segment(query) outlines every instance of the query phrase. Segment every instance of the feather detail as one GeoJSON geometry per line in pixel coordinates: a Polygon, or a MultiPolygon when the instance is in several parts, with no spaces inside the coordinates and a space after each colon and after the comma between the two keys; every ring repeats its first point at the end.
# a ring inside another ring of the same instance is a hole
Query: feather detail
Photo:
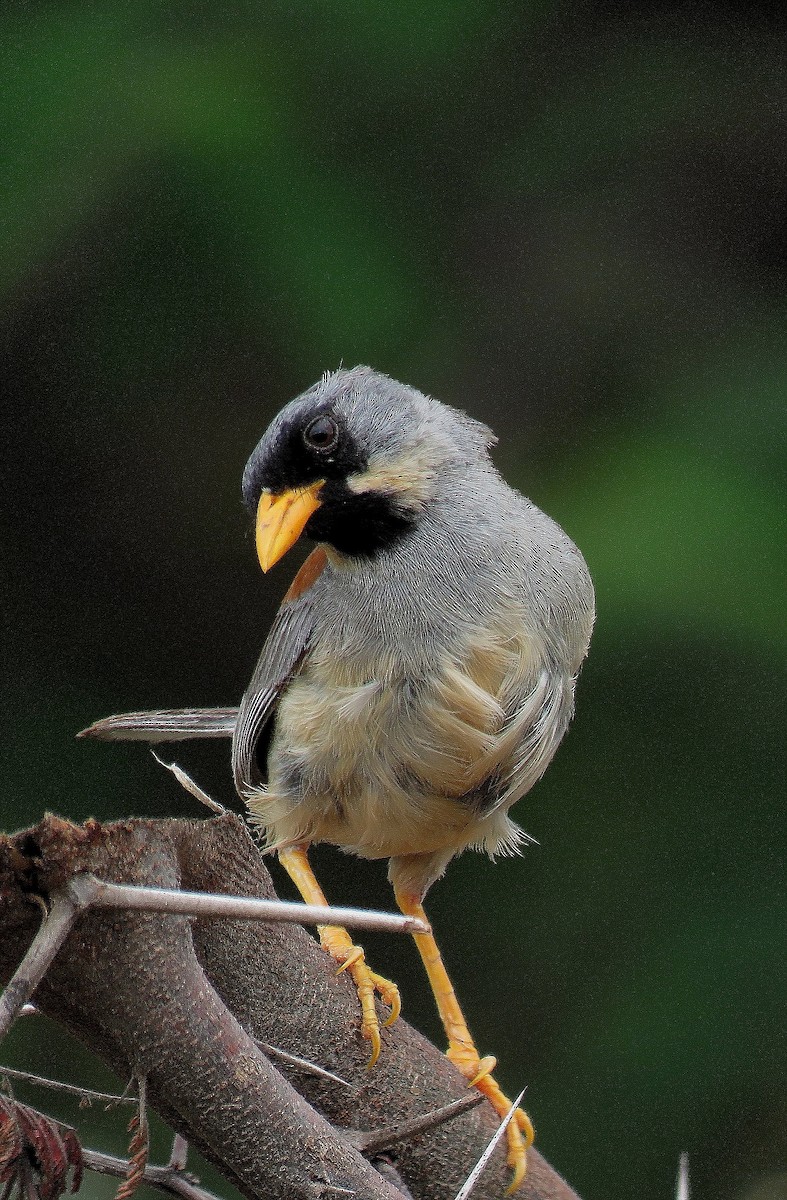
{"type": "Polygon", "coordinates": [[[321,576],[327,561],[324,551],[318,548],[308,558],[296,576],[279,609],[240,707],[234,731],[232,751],[233,774],[239,795],[246,800],[258,792],[263,779],[260,761],[260,744],[272,719],[281,692],[300,669],[308,648],[312,627],[312,607],[315,586],[321,576]]]}

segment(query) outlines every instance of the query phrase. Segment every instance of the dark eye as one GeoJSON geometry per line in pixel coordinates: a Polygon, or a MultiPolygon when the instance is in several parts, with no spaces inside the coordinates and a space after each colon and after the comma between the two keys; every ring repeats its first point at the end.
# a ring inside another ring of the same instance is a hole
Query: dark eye
{"type": "Polygon", "coordinates": [[[315,418],[306,426],[303,432],[304,442],[311,448],[324,452],[334,449],[339,439],[339,431],[337,423],[330,417],[323,415],[315,418]]]}

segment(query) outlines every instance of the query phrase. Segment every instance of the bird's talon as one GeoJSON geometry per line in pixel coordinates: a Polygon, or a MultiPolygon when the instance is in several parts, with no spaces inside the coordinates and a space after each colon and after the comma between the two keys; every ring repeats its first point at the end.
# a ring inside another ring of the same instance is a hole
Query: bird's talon
{"type": "Polygon", "coordinates": [[[535,1137],[534,1127],[529,1116],[521,1107],[516,1113],[514,1119],[524,1137],[526,1148],[528,1148],[533,1144],[535,1137]]]}
{"type": "Polygon", "coordinates": [[[394,1024],[401,1014],[401,998],[399,990],[395,984],[372,971],[371,976],[372,982],[383,1003],[391,1010],[387,1018],[383,1023],[383,1027],[388,1027],[394,1024]]]}
{"type": "Polygon", "coordinates": [[[505,1195],[511,1195],[517,1190],[525,1178],[527,1169],[526,1158],[523,1156],[520,1161],[514,1166],[509,1161],[509,1166],[512,1166],[512,1179],[505,1191],[505,1195]]]}
{"type": "Polygon", "coordinates": [[[512,1171],[512,1178],[505,1195],[509,1195],[517,1190],[525,1177],[527,1169],[527,1148],[530,1144],[520,1128],[521,1122],[520,1118],[524,1118],[532,1133],[532,1125],[523,1110],[518,1109],[508,1126],[506,1131],[508,1146],[507,1163],[512,1171]]]}
{"type": "MultiPolygon", "coordinates": [[[[479,1059],[473,1064],[466,1045],[455,1043],[449,1048],[449,1056],[467,1077],[475,1067],[475,1072],[469,1086],[475,1086],[489,1101],[502,1121],[511,1110],[511,1104],[492,1075],[496,1062],[494,1055],[479,1059]]],[[[506,1194],[511,1194],[519,1187],[526,1174],[527,1160],[527,1150],[534,1140],[533,1126],[526,1112],[518,1107],[510,1119],[506,1131],[508,1149],[507,1162],[512,1171],[512,1179],[506,1194]]]]}
{"type": "Polygon", "coordinates": [[[361,1030],[362,1036],[371,1043],[371,1053],[366,1069],[375,1066],[381,1051],[380,1023],[375,1004],[375,994],[379,995],[381,1000],[392,1009],[383,1026],[391,1025],[401,1013],[401,1002],[398,988],[395,984],[372,971],[366,962],[363,948],[352,943],[347,932],[331,926],[321,929],[321,942],[324,949],[338,961],[337,975],[349,971],[357,992],[362,1013],[361,1030]]]}
{"type": "Polygon", "coordinates": [[[371,1054],[369,1059],[366,1064],[366,1069],[369,1070],[375,1065],[379,1058],[381,1050],[381,1040],[378,1025],[368,1026],[362,1025],[361,1031],[363,1036],[371,1042],[371,1054]]]}
{"type": "Polygon", "coordinates": [[[468,1087],[477,1086],[478,1083],[493,1072],[497,1064],[497,1060],[494,1056],[490,1055],[485,1057],[478,1062],[477,1072],[469,1082],[468,1087]]]}
{"type": "Polygon", "coordinates": [[[360,961],[364,961],[364,952],[362,947],[358,946],[352,946],[350,951],[345,959],[337,969],[337,975],[342,973],[360,961]]]}

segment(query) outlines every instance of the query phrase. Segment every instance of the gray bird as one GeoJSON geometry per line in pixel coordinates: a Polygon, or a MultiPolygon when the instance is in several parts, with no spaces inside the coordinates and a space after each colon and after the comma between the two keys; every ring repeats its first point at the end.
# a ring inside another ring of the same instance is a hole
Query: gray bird
{"type": "MultiPolygon", "coordinates": [[[[257,552],[265,571],[303,535],[318,543],[282,602],[238,712],[160,714],[159,738],[233,733],[232,760],[236,788],[307,902],[326,902],[305,856],[310,843],[327,842],[366,859],[389,858],[389,876],[401,911],[424,918],[422,899],[453,857],[470,846],[494,855],[516,853],[528,837],[511,819],[508,811],[540,778],[554,755],[573,714],[575,682],[590,642],[594,613],[593,585],[581,553],[558,525],[503,480],[488,457],[495,436],[477,420],[364,366],[330,373],[279,412],[249,459],[243,478],[243,501],[256,516],[257,552]]],[[[504,1116],[511,1106],[491,1075],[495,1059],[479,1057],[431,934],[415,935],[448,1037],[448,1056],[504,1116]]],[[[372,1042],[372,1063],[381,1047],[375,992],[399,1015],[397,987],[371,971],[345,930],[321,928],[321,942],[354,977],[362,1006],[362,1032],[372,1042]]],[[[507,1129],[514,1188],[523,1177],[533,1126],[520,1109],[507,1129]]]]}

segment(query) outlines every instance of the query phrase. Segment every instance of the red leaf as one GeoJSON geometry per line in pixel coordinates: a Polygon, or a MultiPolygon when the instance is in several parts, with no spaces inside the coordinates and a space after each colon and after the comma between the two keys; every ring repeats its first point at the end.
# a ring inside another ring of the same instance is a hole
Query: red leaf
{"type": "Polygon", "coordinates": [[[16,1178],[25,1165],[31,1166],[37,1176],[37,1190],[40,1200],[57,1200],[67,1190],[69,1169],[74,1169],[70,1191],[76,1192],[81,1184],[83,1165],[81,1146],[75,1133],[35,1110],[10,1099],[0,1097],[0,1184],[16,1178]]]}

